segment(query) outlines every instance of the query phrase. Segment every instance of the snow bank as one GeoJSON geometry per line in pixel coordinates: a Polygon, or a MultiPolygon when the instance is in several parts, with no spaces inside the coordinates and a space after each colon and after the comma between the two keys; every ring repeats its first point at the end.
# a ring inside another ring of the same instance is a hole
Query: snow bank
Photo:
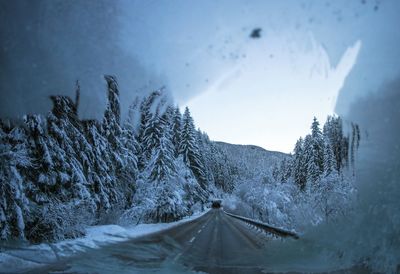
{"type": "Polygon", "coordinates": [[[60,259],[68,257],[80,252],[84,252],[89,249],[98,248],[105,245],[129,240],[135,238],[144,236],[153,233],[162,231],[188,222],[200,217],[209,211],[207,211],[200,212],[176,222],[167,223],[145,224],[134,225],[128,226],[110,225],[93,226],[86,229],[86,236],[76,239],[66,240],[52,244],[47,244],[31,245],[26,247],[11,249],[0,252],[0,273],[4,273],[17,272],[54,263],[60,259]]]}

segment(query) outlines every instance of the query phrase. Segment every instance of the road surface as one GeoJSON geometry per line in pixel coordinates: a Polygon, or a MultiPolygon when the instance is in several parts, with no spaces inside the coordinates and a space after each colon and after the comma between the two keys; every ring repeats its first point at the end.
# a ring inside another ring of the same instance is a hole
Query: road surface
{"type": "Polygon", "coordinates": [[[241,221],[226,215],[221,209],[211,209],[208,213],[194,220],[163,231],[121,243],[113,244],[96,250],[92,250],[68,260],[41,270],[42,273],[88,273],[150,273],[155,270],[164,273],[185,273],[189,271],[200,271],[208,273],[262,273],[255,263],[260,255],[259,249],[265,244],[267,239],[264,233],[257,231],[241,221]]]}

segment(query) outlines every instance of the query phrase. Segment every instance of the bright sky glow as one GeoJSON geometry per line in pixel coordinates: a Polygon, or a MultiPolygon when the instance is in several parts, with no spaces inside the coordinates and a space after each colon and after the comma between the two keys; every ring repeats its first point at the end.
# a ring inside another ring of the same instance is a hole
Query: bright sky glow
{"type": "Polygon", "coordinates": [[[315,115],[322,124],[328,115],[333,113],[337,96],[345,80],[355,63],[362,43],[358,40],[344,52],[337,66],[333,67],[323,46],[317,42],[310,32],[304,37],[284,33],[267,39],[255,40],[247,44],[243,51],[246,55],[211,85],[207,90],[191,100],[187,104],[191,110],[198,127],[207,132],[211,139],[224,141],[237,144],[253,144],[272,150],[291,152],[297,138],[308,133],[312,119],[315,115]]]}

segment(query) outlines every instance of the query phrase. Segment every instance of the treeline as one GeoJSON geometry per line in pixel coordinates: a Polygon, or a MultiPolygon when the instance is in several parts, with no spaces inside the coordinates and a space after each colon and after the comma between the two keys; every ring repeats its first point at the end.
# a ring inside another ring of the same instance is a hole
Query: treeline
{"type": "Polygon", "coordinates": [[[225,162],[227,157],[211,142],[206,134],[196,130],[190,111],[186,108],[183,116],[178,108],[169,104],[162,89],[153,92],[145,98],[137,98],[130,107],[127,119],[122,122],[118,86],[114,77],[105,75],[108,91],[108,100],[102,121],[92,120],[80,120],[77,115],[80,91],[78,83],[75,101],[65,96],[51,96],[54,108],[46,115],[26,115],[22,124],[14,125],[0,120],[0,238],[4,240],[15,239],[25,239],[32,242],[53,241],[82,235],[84,226],[96,224],[115,223],[123,216],[125,221],[146,222],[171,221],[179,219],[197,209],[201,209],[210,196],[222,191],[229,192],[233,190],[232,170],[225,162]]]}
{"type": "Polygon", "coordinates": [[[273,170],[273,176],[277,181],[285,182],[291,179],[302,189],[309,185],[314,184],[324,178],[332,175],[337,176],[350,167],[354,167],[355,155],[360,143],[360,131],[358,125],[351,123],[351,129],[348,134],[344,134],[343,121],[339,116],[328,116],[327,120],[322,131],[319,123],[315,117],[311,125],[311,133],[302,138],[301,136],[295,144],[293,156],[288,159],[284,159],[280,164],[275,166],[273,170]]]}
{"type": "Polygon", "coordinates": [[[260,220],[274,225],[304,231],[307,227],[327,221],[335,221],[341,216],[349,213],[352,209],[352,200],[355,196],[354,173],[355,156],[360,142],[360,130],[356,124],[350,124],[349,130],[344,126],[341,118],[336,116],[329,116],[322,130],[316,118],[312,122],[310,134],[298,140],[295,146],[293,155],[285,157],[274,165],[270,175],[265,175],[261,177],[245,178],[235,186],[233,194],[228,196],[234,205],[230,211],[260,220]]]}

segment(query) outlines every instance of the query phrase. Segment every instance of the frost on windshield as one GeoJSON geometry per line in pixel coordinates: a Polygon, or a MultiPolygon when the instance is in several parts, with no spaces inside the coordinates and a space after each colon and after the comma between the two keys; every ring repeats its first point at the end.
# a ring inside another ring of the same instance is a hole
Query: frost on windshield
{"type": "Polygon", "coordinates": [[[126,271],[130,266],[168,272],[238,270],[298,272],[361,271],[397,273],[400,265],[399,164],[399,80],[400,34],[394,26],[399,25],[400,4],[393,0],[271,2],[219,1],[184,2],[180,1],[42,1],[8,1],[0,4],[0,240],[0,272],[25,270],[35,267],[60,267],[65,270],[91,272],[95,256],[102,258],[104,272],[126,271]],[[299,239],[284,238],[272,231],[299,235],[299,239]],[[79,251],[82,257],[69,255],[79,251]],[[237,255],[245,249],[247,255],[237,255]]]}

